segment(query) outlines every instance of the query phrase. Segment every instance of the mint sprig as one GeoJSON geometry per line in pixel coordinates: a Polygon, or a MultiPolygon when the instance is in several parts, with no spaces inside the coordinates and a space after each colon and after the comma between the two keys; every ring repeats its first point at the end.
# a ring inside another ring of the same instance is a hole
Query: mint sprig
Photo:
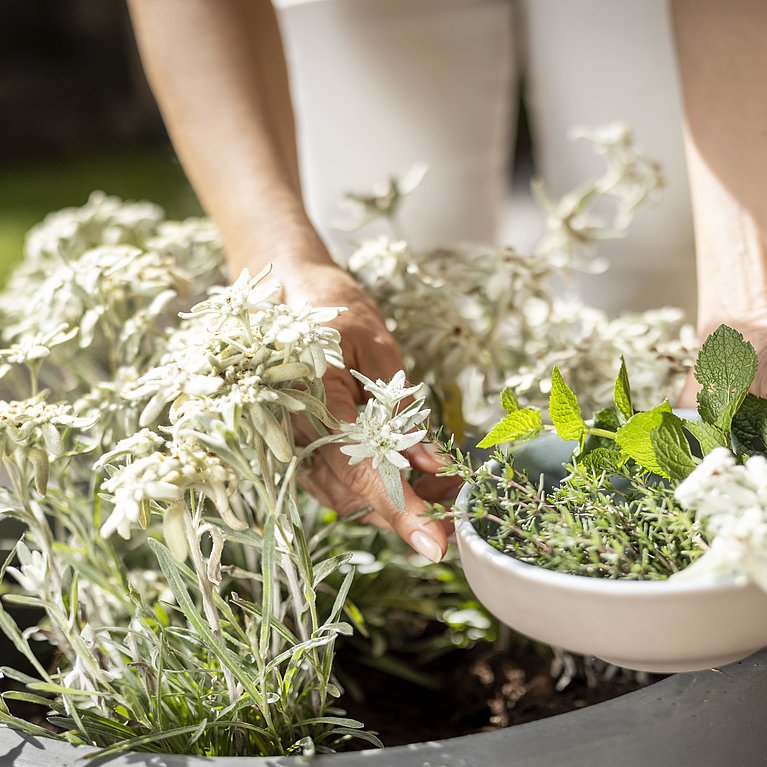
{"type": "MultiPolygon", "coordinates": [[[[688,436],[697,442],[704,456],[717,447],[731,447],[731,429],[741,453],[767,452],[767,400],[747,393],[757,371],[757,357],[753,347],[738,331],[723,325],[708,337],[702,346],[695,364],[695,375],[702,388],[698,396],[698,411],[702,421],[687,421],[674,414],[668,400],[646,412],[635,412],[628,371],[623,357],[614,386],[614,406],[599,412],[591,424],[584,420],[576,395],[567,384],[556,365],[552,371],[549,413],[553,427],[561,439],[579,442],[575,462],[598,473],[617,469],[630,461],[640,469],[670,480],[681,481],[694,469],[699,460],[692,452],[688,436]]],[[[514,393],[506,388],[500,397],[508,415],[478,444],[483,447],[534,437],[544,428],[539,411],[521,407],[514,393]]]]}

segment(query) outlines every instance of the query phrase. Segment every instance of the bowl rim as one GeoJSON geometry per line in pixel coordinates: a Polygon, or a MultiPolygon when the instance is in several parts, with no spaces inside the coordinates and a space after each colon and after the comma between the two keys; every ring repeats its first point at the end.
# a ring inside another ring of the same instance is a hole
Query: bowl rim
{"type": "Polygon", "coordinates": [[[754,589],[754,584],[734,576],[723,576],[714,580],[674,580],[670,578],[662,580],[640,580],[597,578],[547,569],[521,561],[495,548],[477,532],[467,514],[471,484],[464,483],[453,506],[461,513],[455,524],[455,536],[476,556],[486,561],[488,565],[504,570],[527,581],[582,593],[630,596],[659,596],[738,592],[754,589]]]}

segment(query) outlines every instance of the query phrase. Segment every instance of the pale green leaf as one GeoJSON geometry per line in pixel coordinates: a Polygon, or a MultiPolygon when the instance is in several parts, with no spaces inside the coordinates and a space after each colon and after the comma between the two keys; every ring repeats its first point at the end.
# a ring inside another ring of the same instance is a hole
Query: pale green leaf
{"type": "Polygon", "coordinates": [[[646,470],[663,476],[667,476],[656,458],[650,435],[653,429],[661,424],[664,413],[671,413],[671,407],[667,401],[652,410],[635,414],[617,431],[616,440],[618,445],[625,456],[632,459],[646,470]]]}
{"type": "Polygon", "coordinates": [[[614,385],[614,401],[618,412],[622,415],[624,420],[630,419],[634,413],[633,408],[630,384],[625,364],[625,360],[621,356],[621,363],[619,372],[614,385]]]}
{"type": "Polygon", "coordinates": [[[40,495],[46,495],[49,477],[49,462],[47,452],[39,448],[31,448],[27,454],[28,460],[32,466],[34,479],[35,488],[40,495]]]}
{"type": "Polygon", "coordinates": [[[704,342],[695,364],[695,378],[703,388],[698,394],[698,411],[705,422],[716,426],[724,432],[729,432],[733,418],[740,407],[757,372],[758,361],[753,346],[737,331],[725,325],[721,325],[704,342]]]}
{"type": "Polygon", "coordinates": [[[520,409],[520,404],[513,390],[509,387],[504,387],[500,395],[501,403],[505,411],[510,414],[520,409]]]}
{"type": "Polygon", "coordinates": [[[650,439],[657,463],[662,469],[662,476],[679,481],[685,478],[692,472],[696,465],[682,427],[682,420],[672,413],[664,412],[661,416],[661,423],[652,429],[650,439]]]}
{"type": "Polygon", "coordinates": [[[532,408],[523,408],[509,414],[486,435],[477,445],[481,448],[486,448],[510,441],[530,439],[540,433],[543,425],[540,412],[532,408]]]}
{"type": "Polygon", "coordinates": [[[575,395],[565,382],[557,366],[555,366],[552,373],[549,411],[551,419],[560,438],[567,440],[580,440],[588,427],[584,421],[575,395]]]}
{"type": "Polygon", "coordinates": [[[602,447],[597,447],[584,455],[577,463],[583,466],[597,474],[604,472],[615,472],[620,456],[617,451],[602,447]]]}

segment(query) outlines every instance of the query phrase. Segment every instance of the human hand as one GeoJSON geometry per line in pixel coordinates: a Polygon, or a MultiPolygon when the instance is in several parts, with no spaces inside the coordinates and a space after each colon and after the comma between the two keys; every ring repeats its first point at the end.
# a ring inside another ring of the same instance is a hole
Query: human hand
{"type": "MultiPolygon", "coordinates": [[[[371,509],[363,520],[381,527],[393,529],[418,552],[432,561],[439,561],[445,553],[447,529],[444,524],[426,516],[424,501],[440,501],[455,494],[457,487],[455,478],[439,478],[434,475],[446,462],[423,442],[405,452],[412,466],[425,475],[414,487],[403,480],[405,510],[398,508],[391,499],[378,472],[374,469],[370,460],[351,466],[336,444],[319,448],[314,454],[309,472],[302,477],[302,483],[313,495],[343,516],[365,508],[371,509]]],[[[329,264],[307,264],[297,270],[281,271],[277,265],[274,276],[283,286],[282,300],[291,305],[344,306],[348,310],[331,323],[341,334],[341,342],[346,369],[329,368],[324,379],[328,409],[339,421],[352,422],[356,420],[358,407],[369,397],[349,372],[352,368],[372,379],[390,380],[403,366],[400,351],[376,307],[353,279],[339,268],[329,264]]],[[[297,438],[310,442],[306,421],[296,423],[297,438]]]]}

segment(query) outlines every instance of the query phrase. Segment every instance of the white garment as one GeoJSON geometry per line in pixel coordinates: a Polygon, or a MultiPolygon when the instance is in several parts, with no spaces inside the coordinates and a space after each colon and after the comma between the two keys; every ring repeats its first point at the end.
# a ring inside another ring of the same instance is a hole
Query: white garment
{"type": "Polygon", "coordinates": [[[345,190],[368,190],[378,181],[419,161],[427,162],[432,170],[403,208],[402,227],[417,248],[464,241],[496,242],[506,199],[520,73],[524,73],[538,169],[552,194],[561,194],[601,167],[587,145],[568,142],[567,131],[573,125],[598,126],[621,118],[634,127],[639,144],[663,164],[669,185],[660,203],[639,213],[627,238],[604,249],[613,264],[608,275],[580,279],[579,288],[590,303],[615,312],[619,307],[641,309],[670,304],[694,309],[694,269],[691,215],[683,151],[681,106],[665,0],[533,0],[519,3],[508,0],[277,0],[290,73],[307,211],[330,246],[347,245],[350,236],[332,227],[343,218],[339,202],[345,190]]]}

